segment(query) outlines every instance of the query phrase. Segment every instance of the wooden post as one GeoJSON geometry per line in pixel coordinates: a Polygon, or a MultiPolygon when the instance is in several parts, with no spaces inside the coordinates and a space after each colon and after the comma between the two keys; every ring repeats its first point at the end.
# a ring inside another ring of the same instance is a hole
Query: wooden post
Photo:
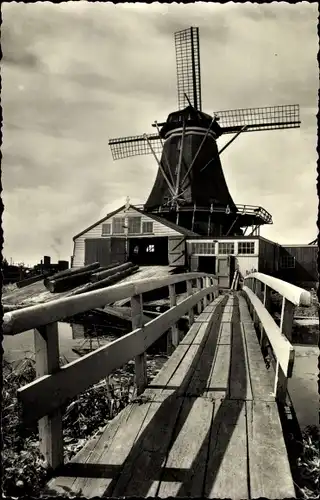
{"type": "MultiPolygon", "coordinates": [[[[137,393],[138,397],[142,393],[147,385],[147,371],[146,356],[143,352],[142,354],[135,357],[135,377],[137,393]]],[[[131,297],[131,307],[132,327],[132,331],[143,326],[142,313],[143,306],[142,301],[142,294],[131,297]]]]}
{"type": "MultiPolygon", "coordinates": [[[[202,298],[197,304],[197,313],[200,315],[202,311],[202,298]]],[[[199,292],[202,288],[202,280],[201,278],[197,278],[196,283],[197,281],[197,289],[199,292]]]]}
{"type": "MultiPolygon", "coordinates": [[[[188,314],[189,320],[189,329],[191,326],[194,322],[194,314],[193,307],[189,310],[188,314]]],[[[188,280],[186,283],[187,287],[187,296],[191,296],[193,292],[192,291],[192,280],[188,280]]]]}
{"type": "Polygon", "coordinates": [[[287,389],[287,384],[288,380],[281,367],[277,359],[276,365],[275,382],[274,389],[274,393],[276,398],[280,403],[285,404],[286,404],[287,389]]]}
{"type": "Polygon", "coordinates": [[[294,304],[289,301],[284,297],[283,296],[282,304],[281,317],[280,328],[281,332],[285,335],[290,342],[292,341],[292,331],[294,312],[295,308],[294,304]]]}
{"type": "MultiPolygon", "coordinates": [[[[177,326],[178,325],[173,325],[170,330],[170,337],[172,345],[175,349],[178,346],[179,342],[179,332],[177,326]]],[[[175,284],[169,285],[169,286],[170,308],[175,307],[177,303],[176,296],[175,288],[175,284]]],[[[167,342],[167,346],[168,344],[170,342],[167,342]]]]}
{"type": "MultiPolygon", "coordinates": [[[[208,303],[207,299],[207,295],[205,295],[203,299],[203,308],[205,308],[206,307],[208,303]]],[[[206,278],[202,278],[202,288],[206,288],[206,278]]]]}
{"type": "MultiPolygon", "coordinates": [[[[59,353],[58,322],[55,322],[34,330],[35,355],[36,367],[36,378],[55,373],[60,370],[59,353]]],[[[60,409],[49,415],[42,418],[38,421],[40,451],[49,466],[55,469],[64,463],[63,450],[62,414],[60,409]]]]}

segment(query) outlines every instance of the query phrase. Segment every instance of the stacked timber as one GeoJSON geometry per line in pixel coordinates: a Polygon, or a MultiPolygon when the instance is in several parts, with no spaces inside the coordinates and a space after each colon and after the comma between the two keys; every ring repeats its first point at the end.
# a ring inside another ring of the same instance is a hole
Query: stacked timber
{"type": "Polygon", "coordinates": [[[75,291],[70,294],[75,295],[90,291],[95,290],[109,286],[114,284],[132,274],[139,269],[139,265],[134,265],[131,263],[127,263],[131,265],[125,269],[116,272],[112,275],[95,282],[89,284],[80,289],[75,291]]]}
{"type": "Polygon", "coordinates": [[[16,283],[17,288],[22,288],[29,285],[37,282],[42,280],[46,278],[46,275],[42,274],[34,276],[22,280],[16,283]]]}
{"type": "Polygon", "coordinates": [[[51,276],[44,279],[44,284],[47,289],[52,293],[56,293],[65,291],[88,282],[93,271],[100,268],[99,262],[97,262],[92,264],[78,268],[65,270],[57,273],[51,276]]]}
{"type": "Polygon", "coordinates": [[[95,270],[95,272],[91,275],[90,280],[90,281],[94,283],[102,280],[119,272],[129,269],[133,267],[133,264],[130,262],[114,267],[110,268],[112,269],[107,269],[99,271],[99,269],[95,270]]]}

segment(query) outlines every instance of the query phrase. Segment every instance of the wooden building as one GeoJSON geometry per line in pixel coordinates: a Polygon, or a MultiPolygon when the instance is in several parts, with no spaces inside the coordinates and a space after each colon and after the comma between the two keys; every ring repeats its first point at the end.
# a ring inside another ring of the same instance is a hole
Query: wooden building
{"type": "Polygon", "coordinates": [[[235,268],[244,276],[254,271],[258,271],[281,278],[292,283],[313,287],[318,280],[317,271],[317,245],[294,245],[282,246],[261,236],[236,236],[212,238],[205,237],[168,221],[159,215],[148,213],[135,206],[127,204],[116,210],[75,236],[72,263],[72,267],[80,267],[98,261],[102,267],[116,262],[122,263],[129,260],[138,265],[150,266],[158,265],[179,267],[184,270],[209,272],[218,276],[220,286],[228,288],[231,284],[235,268]]]}
{"type": "Polygon", "coordinates": [[[316,287],[319,280],[317,267],[318,251],[318,244],[312,244],[310,245],[287,245],[281,246],[279,264],[279,277],[284,280],[304,287],[310,287],[308,286],[316,287]]]}
{"type": "Polygon", "coordinates": [[[129,260],[139,265],[185,265],[186,261],[185,243],[186,237],[198,237],[196,233],[176,225],[159,216],[152,214],[147,214],[135,206],[129,205],[124,205],[75,236],[72,263],[72,267],[80,267],[98,261],[104,266],[114,262],[123,262],[129,260]]]}

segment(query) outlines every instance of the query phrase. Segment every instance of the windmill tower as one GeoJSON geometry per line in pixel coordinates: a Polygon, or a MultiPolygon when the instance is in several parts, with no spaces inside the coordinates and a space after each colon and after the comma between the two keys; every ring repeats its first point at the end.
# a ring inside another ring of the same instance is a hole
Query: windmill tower
{"type": "Polygon", "coordinates": [[[219,236],[244,234],[243,228],[253,228],[252,233],[259,231],[260,225],[273,223],[271,215],[261,207],[235,204],[228,189],[221,165],[220,155],[240,134],[245,132],[295,128],[300,126],[298,105],[292,105],[219,111],[210,115],[202,112],[199,36],[199,28],[192,27],[175,33],[176,63],[177,67],[178,111],[170,113],[166,121],[162,123],[154,123],[157,133],[108,140],[114,160],[140,155],[152,154],[159,166],[155,182],[144,207],[146,211],[158,213],[167,219],[202,235],[219,236]],[[224,134],[235,134],[222,149],[218,150],[217,139],[224,134]]]}

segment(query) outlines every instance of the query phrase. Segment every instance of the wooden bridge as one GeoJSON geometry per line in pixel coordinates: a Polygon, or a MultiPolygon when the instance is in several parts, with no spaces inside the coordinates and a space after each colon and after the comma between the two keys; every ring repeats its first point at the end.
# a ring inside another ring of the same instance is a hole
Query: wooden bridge
{"type": "Polygon", "coordinates": [[[309,292],[259,272],[246,276],[242,292],[219,293],[216,277],[201,273],[190,273],[158,279],[152,279],[120,285],[8,313],[4,317],[4,334],[14,335],[34,327],[37,377],[35,381],[19,389],[18,396],[21,403],[23,420],[26,425],[38,420],[41,452],[55,471],[55,476],[48,482],[45,495],[120,496],[199,497],[218,498],[286,498],[296,496],[278,408],[286,404],[288,378],[293,374],[294,349],[290,342],[294,306],[311,304],[309,292]],[[68,463],[63,463],[62,408],[70,399],[106,377],[131,359],[135,360],[137,397],[107,425],[103,432],[89,440],[81,451],[68,463]],[[58,320],[127,298],[131,297],[133,332],[65,366],[59,367],[58,320]],[[147,383],[145,351],[163,334],[167,335],[172,354],[156,377],[147,383]],[[143,325],[143,293],[166,287],[169,291],[170,309],[143,325]],[[271,289],[283,296],[280,327],[276,324],[268,311],[271,289]],[[182,339],[175,323],[186,313],[189,319],[189,330],[182,339]],[[176,284],[186,282],[187,297],[177,304],[176,284]],[[272,368],[268,370],[263,355],[266,351],[271,353],[272,368]]]}

